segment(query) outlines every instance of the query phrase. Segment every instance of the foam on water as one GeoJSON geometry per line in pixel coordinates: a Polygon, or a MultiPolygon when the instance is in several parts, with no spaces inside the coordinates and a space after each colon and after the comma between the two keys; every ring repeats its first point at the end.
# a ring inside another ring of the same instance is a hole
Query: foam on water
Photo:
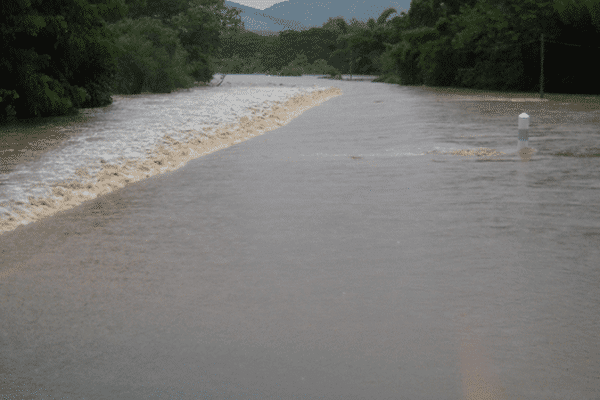
{"type": "MultiPolygon", "coordinates": [[[[104,110],[85,110],[93,116],[90,122],[62,130],[74,130],[78,132],[56,148],[46,152],[37,161],[17,164],[15,168],[3,177],[3,183],[0,187],[0,225],[5,225],[0,231],[13,227],[17,221],[23,224],[39,219],[26,216],[31,214],[30,206],[53,207],[51,199],[63,199],[64,189],[80,191],[76,199],[72,197],[69,208],[84,201],[84,196],[92,198],[99,194],[97,185],[103,172],[127,166],[130,170],[138,170],[143,163],[158,153],[167,155],[170,146],[193,143],[197,146],[216,146],[201,150],[202,155],[249,138],[243,135],[228,143],[213,143],[213,138],[225,125],[229,131],[226,135],[222,129],[219,140],[223,141],[230,133],[243,128],[248,134],[250,119],[260,123],[249,136],[275,128],[268,121],[276,118],[276,126],[281,126],[288,115],[293,118],[299,114],[286,107],[286,118],[273,114],[283,103],[299,104],[299,98],[324,91],[324,87],[282,87],[277,85],[251,86],[220,87],[216,90],[192,90],[160,95],[114,96],[114,104],[104,110]],[[143,101],[143,113],[139,110],[143,101]],[[201,141],[201,136],[210,140],[201,141]]],[[[145,177],[153,175],[147,166],[142,166],[145,177]]],[[[192,157],[189,148],[177,148],[192,157]]],[[[116,177],[118,172],[110,172],[116,177]]]]}
{"type": "Polygon", "coordinates": [[[309,154],[311,155],[304,154],[300,154],[300,156],[336,157],[350,157],[354,156],[380,158],[398,157],[407,156],[420,156],[426,154],[423,152],[417,152],[403,151],[405,152],[400,152],[385,154],[372,153],[364,154],[366,153],[346,154],[339,154],[321,153],[309,154]]]}

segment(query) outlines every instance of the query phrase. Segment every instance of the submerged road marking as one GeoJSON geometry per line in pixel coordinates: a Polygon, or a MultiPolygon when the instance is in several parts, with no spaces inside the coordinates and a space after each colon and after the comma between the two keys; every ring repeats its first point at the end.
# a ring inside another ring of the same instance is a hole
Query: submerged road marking
{"type": "Polygon", "coordinates": [[[504,398],[503,394],[505,389],[501,387],[499,377],[492,369],[490,359],[480,338],[467,326],[465,336],[461,341],[460,358],[462,381],[463,400],[499,400],[504,398]]]}

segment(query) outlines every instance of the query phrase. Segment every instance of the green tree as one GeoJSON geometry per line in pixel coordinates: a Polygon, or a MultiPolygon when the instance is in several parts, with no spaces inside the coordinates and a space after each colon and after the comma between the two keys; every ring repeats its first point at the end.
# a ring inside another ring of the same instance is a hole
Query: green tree
{"type": "Polygon", "coordinates": [[[311,74],[317,74],[319,75],[326,74],[332,67],[328,65],[325,59],[319,59],[314,62],[313,62],[311,67],[308,73],[311,74]]]}
{"type": "Polygon", "coordinates": [[[594,27],[598,33],[600,30],[600,0],[556,0],[554,3],[554,7],[559,14],[562,21],[568,25],[573,25],[579,28],[585,28],[590,25],[594,27]]]}
{"type": "Polygon", "coordinates": [[[279,37],[275,36],[264,36],[260,39],[259,46],[262,42],[262,62],[265,68],[265,73],[274,73],[281,68],[281,59],[278,53],[279,45],[279,37]]]}
{"type": "Polygon", "coordinates": [[[40,0],[5,0],[0,3],[0,28],[3,39],[0,44],[0,75],[2,79],[0,90],[0,119],[58,115],[71,112],[78,108],[111,104],[110,89],[116,66],[112,57],[113,42],[98,8],[83,0],[44,1],[40,0]]]}
{"type": "Polygon", "coordinates": [[[402,32],[406,30],[408,26],[408,17],[407,13],[403,11],[400,15],[394,17],[386,23],[385,28],[386,32],[382,42],[385,47],[384,51],[380,57],[380,62],[382,77],[384,79],[389,76],[393,76],[397,78],[393,80],[395,81],[399,80],[400,72],[399,62],[403,47],[402,38],[402,32]]]}
{"type": "Polygon", "coordinates": [[[347,51],[347,43],[342,40],[338,40],[339,37],[347,34],[350,28],[347,22],[341,17],[334,18],[329,18],[327,22],[323,24],[322,28],[326,31],[330,38],[327,44],[327,47],[329,51],[329,55],[325,58],[330,66],[338,70],[344,71],[349,69],[349,65],[347,51]]]}
{"type": "Polygon", "coordinates": [[[233,56],[226,58],[221,59],[216,62],[216,67],[220,73],[239,74],[243,73],[245,67],[246,61],[236,54],[233,55],[233,56]]]}
{"type": "Polygon", "coordinates": [[[298,53],[300,54],[297,54],[295,59],[289,64],[290,66],[305,67],[308,65],[308,60],[307,56],[303,53],[298,53]]]}
{"type": "Polygon", "coordinates": [[[143,17],[157,18],[165,23],[175,16],[185,12],[189,8],[190,2],[189,0],[141,0],[143,1],[131,2],[129,4],[129,17],[132,19],[137,19],[143,17]]]}
{"type": "Polygon", "coordinates": [[[354,59],[354,51],[357,44],[360,40],[358,37],[358,29],[354,26],[348,26],[347,33],[339,35],[336,40],[337,45],[337,49],[333,52],[333,56],[340,57],[343,61],[343,66],[342,71],[348,73],[352,74],[352,70],[354,59]]]}
{"type": "Polygon", "coordinates": [[[383,70],[382,56],[386,49],[385,43],[392,40],[393,32],[390,28],[400,20],[397,15],[394,21],[387,19],[393,14],[398,12],[393,8],[388,8],[382,12],[376,21],[371,18],[367,23],[367,29],[363,36],[364,39],[359,47],[361,60],[357,60],[358,64],[357,70],[364,74],[381,74],[383,70]]]}
{"type": "Polygon", "coordinates": [[[530,0],[515,1],[511,0],[491,0],[487,2],[481,2],[472,7],[465,7],[462,13],[452,19],[450,30],[452,34],[451,47],[457,55],[458,62],[462,67],[457,73],[456,84],[484,89],[517,90],[529,90],[539,73],[539,58],[526,62],[526,54],[531,47],[526,47],[530,42],[534,44],[533,51],[537,50],[541,33],[557,32],[557,16],[550,1],[530,0]],[[534,68],[526,66],[527,62],[532,63],[534,68]]]}
{"type": "Polygon", "coordinates": [[[129,16],[133,18],[149,17],[158,19],[170,28],[175,30],[183,47],[187,52],[186,62],[191,68],[191,74],[194,79],[201,82],[206,82],[211,80],[215,72],[214,60],[219,58],[219,50],[222,45],[222,36],[242,30],[244,26],[239,17],[240,12],[234,8],[226,7],[223,0],[139,0],[129,5],[129,16]]]}
{"type": "Polygon", "coordinates": [[[129,7],[126,0],[87,0],[90,5],[95,11],[105,22],[109,23],[113,23],[118,21],[126,17],[129,11],[129,7]]]}
{"type": "Polygon", "coordinates": [[[129,94],[137,94],[143,91],[162,93],[167,93],[179,87],[191,87],[193,83],[190,66],[186,64],[187,53],[178,39],[177,32],[166,26],[159,20],[148,17],[143,17],[135,20],[125,19],[109,26],[116,39],[116,59],[119,66],[114,88],[116,93],[129,94]]]}
{"type": "MultiPolygon", "coordinates": [[[[393,33],[391,29],[392,22],[387,19],[397,11],[393,8],[388,8],[381,13],[377,20],[370,18],[365,24],[354,19],[346,31],[348,33],[339,35],[337,40],[339,45],[334,54],[343,54],[349,60],[349,72],[352,74],[381,74],[383,67],[381,57],[386,50],[385,44],[389,38],[393,33]]],[[[398,23],[399,19],[395,19],[394,23],[398,23]]]]}
{"type": "Polygon", "coordinates": [[[260,73],[264,72],[265,69],[261,61],[262,54],[257,52],[252,58],[241,58],[238,54],[234,54],[232,57],[221,60],[218,63],[219,71],[217,71],[221,73],[242,74],[249,74],[260,73]]]}
{"type": "Polygon", "coordinates": [[[220,43],[219,40],[221,27],[220,22],[211,12],[201,5],[196,4],[185,11],[173,17],[169,20],[169,24],[172,28],[177,30],[180,41],[187,52],[187,63],[192,66],[192,75],[196,81],[205,82],[210,81],[215,72],[213,67],[210,62],[210,58],[216,54],[220,43]]]}
{"type": "Polygon", "coordinates": [[[278,69],[282,68],[292,62],[303,48],[301,39],[302,33],[291,29],[280,32],[278,39],[277,46],[275,50],[277,53],[279,58],[277,68],[278,69]]]}

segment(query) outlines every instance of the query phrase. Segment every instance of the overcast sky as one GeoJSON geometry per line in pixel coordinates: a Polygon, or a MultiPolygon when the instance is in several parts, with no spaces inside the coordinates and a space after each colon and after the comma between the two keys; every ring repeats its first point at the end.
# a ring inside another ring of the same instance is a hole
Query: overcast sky
{"type": "Polygon", "coordinates": [[[258,9],[263,10],[273,5],[287,0],[231,0],[237,3],[248,7],[252,7],[258,9]]]}

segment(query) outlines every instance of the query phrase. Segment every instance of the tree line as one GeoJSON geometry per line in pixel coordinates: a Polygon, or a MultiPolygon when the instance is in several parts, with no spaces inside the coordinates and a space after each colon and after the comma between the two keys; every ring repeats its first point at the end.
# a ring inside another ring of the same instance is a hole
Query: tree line
{"type": "Polygon", "coordinates": [[[166,93],[178,88],[189,88],[196,82],[207,82],[215,74],[210,60],[220,47],[219,36],[240,25],[239,12],[225,7],[222,0],[4,0],[0,4],[0,123],[16,119],[69,114],[80,108],[105,106],[112,102],[111,94],[135,94],[143,92],[166,93]]]}
{"type": "Polygon", "coordinates": [[[394,8],[387,9],[376,19],[370,18],[366,21],[331,18],[321,26],[302,31],[286,30],[275,36],[262,36],[246,30],[237,10],[226,7],[223,0],[4,0],[0,6],[0,78],[0,120],[67,114],[83,107],[95,107],[111,104],[111,94],[166,93],[212,79],[215,73],[261,73],[285,75],[324,74],[338,77],[342,74],[378,75],[377,81],[402,84],[459,87],[493,90],[538,91],[541,81],[541,38],[544,34],[544,89],[559,93],[599,93],[600,84],[594,60],[600,46],[600,0],[412,0],[409,11],[398,14],[394,8]]]}
{"type": "Polygon", "coordinates": [[[353,19],[348,23],[342,18],[331,18],[321,27],[299,32],[290,30],[281,32],[278,37],[264,37],[248,32],[234,35],[224,40],[222,49],[221,70],[231,73],[251,73],[279,71],[285,75],[305,73],[331,73],[378,75],[375,81],[413,85],[445,86],[493,90],[539,91],[541,85],[548,91],[559,93],[600,93],[600,81],[595,60],[600,48],[600,0],[412,0],[409,11],[398,14],[394,8],[387,9],[376,20],[372,17],[365,22],[353,19]],[[544,79],[541,83],[541,48],[542,33],[544,38],[544,79]]]}

